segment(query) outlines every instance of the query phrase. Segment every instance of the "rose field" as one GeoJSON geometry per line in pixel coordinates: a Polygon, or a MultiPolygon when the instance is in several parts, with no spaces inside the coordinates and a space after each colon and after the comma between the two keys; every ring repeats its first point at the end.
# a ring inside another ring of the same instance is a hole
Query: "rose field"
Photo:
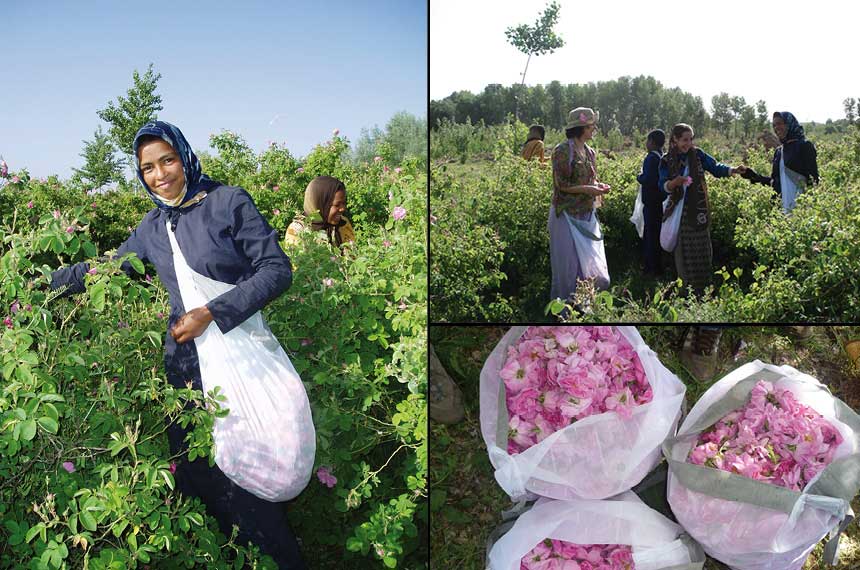
{"type": "MultiPolygon", "coordinates": [[[[219,406],[229,408],[217,394],[173,388],[165,379],[162,346],[166,327],[167,297],[152,269],[131,258],[138,275],[129,278],[110,255],[154,205],[135,180],[105,192],[89,192],[81,184],[57,178],[37,179],[13,163],[0,181],[0,372],[0,568],[32,569],[227,568],[273,568],[271,559],[221,533],[200,502],[173,492],[176,461],[213,461],[211,429],[219,406]],[[86,294],[61,299],[45,290],[53,268],[85,260],[93,263],[86,294]],[[187,457],[170,457],[165,429],[166,419],[194,427],[187,457]]],[[[426,368],[427,348],[427,235],[425,166],[415,158],[396,162],[384,144],[373,161],[348,161],[349,142],[336,135],[300,160],[275,143],[258,155],[236,134],[226,130],[210,138],[213,154],[199,153],[204,172],[216,180],[247,189],[270,224],[282,235],[302,204],[305,186],[318,174],[343,179],[357,239],[343,254],[309,233],[301,246],[284,247],[295,272],[291,288],[262,312],[302,378],[310,401],[318,441],[313,477],[301,495],[287,506],[305,560],[311,568],[426,567],[428,555],[426,368]]]]}
{"type": "MultiPolygon", "coordinates": [[[[856,321],[860,316],[860,258],[856,246],[860,239],[860,130],[853,128],[846,132],[809,137],[816,143],[821,183],[802,193],[792,213],[784,215],[773,190],[738,177],[719,179],[707,176],[712,216],[711,237],[714,253],[712,290],[699,300],[688,295],[676,278],[672,255],[663,252],[664,278],[643,278],[641,242],[631,221],[644,151],[644,135],[625,138],[617,131],[596,135],[591,144],[597,151],[597,179],[613,186],[597,213],[602,227],[611,283],[608,291],[598,292],[587,286],[580,287],[574,300],[581,312],[571,312],[571,319],[638,322],[757,322],[856,321]]],[[[547,219],[552,193],[552,166],[523,161],[518,155],[529,128],[521,122],[489,126],[446,122],[431,131],[431,257],[430,304],[434,322],[527,322],[555,320],[564,307],[560,304],[548,305],[551,276],[547,219]]],[[[756,139],[736,140],[708,132],[695,143],[720,161],[732,165],[745,164],[769,176],[773,152],[756,139]]],[[[563,139],[564,133],[548,128],[545,143],[548,150],[563,139]]]]}

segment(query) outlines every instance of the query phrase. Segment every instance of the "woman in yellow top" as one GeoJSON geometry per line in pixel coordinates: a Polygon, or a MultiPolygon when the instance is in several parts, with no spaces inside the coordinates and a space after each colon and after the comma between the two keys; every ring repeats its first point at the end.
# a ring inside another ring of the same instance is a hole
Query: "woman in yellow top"
{"type": "Polygon", "coordinates": [[[299,233],[306,230],[315,231],[325,231],[329,242],[333,245],[340,247],[347,242],[355,242],[355,233],[349,220],[343,215],[346,210],[346,189],[344,183],[339,179],[329,176],[318,176],[309,183],[305,191],[303,213],[295,218],[293,222],[287,228],[285,239],[286,244],[296,244],[300,243],[299,233]]]}
{"type": "Polygon", "coordinates": [[[545,128],[541,125],[531,125],[527,140],[523,147],[521,154],[522,158],[529,161],[537,157],[540,161],[541,165],[545,164],[544,148],[545,128]]]}

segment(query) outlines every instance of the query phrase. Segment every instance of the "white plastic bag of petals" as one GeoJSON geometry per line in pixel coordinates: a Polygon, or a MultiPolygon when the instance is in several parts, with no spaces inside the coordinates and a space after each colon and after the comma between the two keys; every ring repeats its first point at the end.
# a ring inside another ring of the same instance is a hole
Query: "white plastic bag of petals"
{"type": "Polygon", "coordinates": [[[689,570],[702,569],[705,559],[702,549],[684,533],[682,528],[646,505],[631,491],[608,500],[579,500],[561,501],[542,498],[529,510],[519,516],[512,528],[493,544],[488,557],[488,570],[520,570],[521,559],[543,540],[552,539],[581,545],[594,544],[618,544],[631,546],[633,560],[636,570],[689,570]]]}
{"type": "Polygon", "coordinates": [[[507,450],[508,421],[505,406],[505,385],[500,375],[508,354],[508,348],[517,342],[528,327],[517,326],[507,332],[487,359],[480,374],[480,414],[481,430],[498,483],[515,502],[540,496],[558,499],[603,499],[625,492],[640,482],[660,461],[660,446],[665,439],[675,433],[685,393],[684,384],[660,362],[656,355],[644,342],[635,327],[621,326],[616,328],[631,345],[640,359],[644,371],[653,391],[652,401],[634,408],[631,418],[626,419],[613,412],[593,415],[575,422],[520,453],[511,455],[507,450]]]}
{"type": "Polygon", "coordinates": [[[708,554],[736,570],[800,570],[816,544],[829,536],[836,539],[825,547],[824,558],[835,561],[837,555],[838,535],[853,517],[849,503],[860,484],[860,417],[835,397],[818,380],[789,366],[773,366],[756,361],[740,367],[718,381],[705,392],[686,417],[677,435],[666,442],[664,452],[669,462],[667,498],[677,520],[708,554]],[[765,380],[777,387],[789,389],[800,404],[811,407],[825,418],[843,436],[843,442],[837,447],[833,461],[800,492],[713,468],[688,463],[687,458],[700,433],[713,423],[713,418],[724,415],[729,408],[737,409],[737,402],[748,397],[750,389],[758,380],[765,380]]]}

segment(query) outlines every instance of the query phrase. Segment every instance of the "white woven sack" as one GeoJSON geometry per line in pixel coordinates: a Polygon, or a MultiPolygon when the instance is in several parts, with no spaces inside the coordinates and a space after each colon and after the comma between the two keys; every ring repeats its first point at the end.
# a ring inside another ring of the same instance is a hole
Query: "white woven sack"
{"type": "MultiPolygon", "coordinates": [[[[265,500],[276,502],[292,499],[304,489],[310,480],[315,454],[315,434],[308,398],[301,380],[283,349],[266,324],[259,311],[224,335],[213,321],[201,336],[194,339],[198,355],[203,389],[207,392],[218,386],[227,401],[221,404],[230,410],[226,418],[216,418],[214,428],[215,462],[228,478],[244,489],[265,500]]],[[[200,307],[236,286],[218,282],[193,271],[187,264],[168,223],[167,229],[174,257],[174,264],[185,311],[200,307]]]]}
{"type": "Polygon", "coordinates": [[[506,361],[508,347],[515,343],[525,331],[526,327],[512,327],[504,336],[487,359],[480,374],[480,411],[481,431],[494,467],[496,480],[509,496],[516,501],[541,496],[559,499],[603,499],[627,491],[641,481],[660,460],[660,446],[665,438],[675,433],[685,392],[684,384],[661,364],[654,352],[645,344],[635,327],[623,326],[617,328],[630,343],[638,355],[653,392],[653,401],[634,408],[632,418],[625,419],[613,412],[590,416],[552,434],[541,442],[516,455],[507,454],[507,413],[504,408],[504,383],[499,374],[506,361]]]}

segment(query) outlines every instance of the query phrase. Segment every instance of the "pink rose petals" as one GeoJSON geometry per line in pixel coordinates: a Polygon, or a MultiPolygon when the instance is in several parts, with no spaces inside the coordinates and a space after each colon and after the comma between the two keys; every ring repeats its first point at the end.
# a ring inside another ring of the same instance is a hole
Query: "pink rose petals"
{"type": "Polygon", "coordinates": [[[553,539],[545,539],[536,546],[521,559],[520,570],[635,570],[631,546],[614,544],[593,544],[581,545],[553,539]]]}
{"type": "Polygon", "coordinates": [[[337,478],[333,476],[329,468],[325,466],[321,466],[317,471],[317,476],[320,482],[325,485],[329,488],[333,488],[337,482],[337,478]]]}
{"type": "Polygon", "coordinates": [[[768,381],[759,381],[751,393],[750,400],[745,406],[728,414],[701,435],[688,456],[688,462],[738,474],[753,479],[794,490],[799,492],[832,461],[837,448],[843,441],[842,435],[814,409],[798,402],[790,390],[774,386],[768,381]]]}
{"type": "Polygon", "coordinates": [[[529,327],[520,339],[508,349],[508,357],[500,373],[506,388],[506,403],[509,416],[508,453],[517,454],[541,441],[551,434],[591,415],[613,412],[625,419],[631,418],[635,407],[652,401],[653,393],[638,355],[623,335],[612,327],[566,326],[529,327]]]}

